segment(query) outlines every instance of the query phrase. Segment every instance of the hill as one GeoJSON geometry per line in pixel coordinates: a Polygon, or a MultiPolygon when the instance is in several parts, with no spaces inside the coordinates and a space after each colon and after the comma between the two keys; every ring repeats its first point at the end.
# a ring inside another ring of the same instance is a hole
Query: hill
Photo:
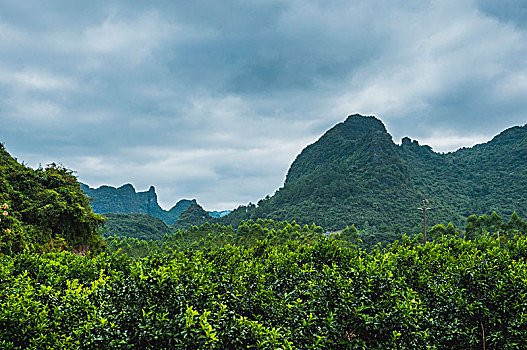
{"type": "Polygon", "coordinates": [[[182,213],[179,218],[174,224],[174,228],[179,229],[189,229],[192,225],[199,226],[207,222],[212,222],[218,219],[214,218],[198,204],[192,204],[189,208],[182,213]]]}
{"type": "Polygon", "coordinates": [[[428,199],[433,208],[428,217],[430,225],[452,221],[461,227],[470,214],[482,215],[497,211],[510,217],[515,209],[521,217],[527,215],[527,200],[523,195],[527,189],[527,126],[517,127],[506,130],[487,143],[445,154],[436,153],[429,147],[407,138],[403,139],[401,145],[396,145],[381,121],[371,116],[352,115],[326,132],[320,139],[305,148],[297,157],[288,171],[284,185],[273,196],[260,200],[257,205],[241,206],[220,221],[225,224],[237,225],[243,220],[261,218],[279,220],[295,220],[302,225],[315,223],[329,229],[340,229],[353,224],[363,231],[375,230],[379,232],[422,232],[422,214],[416,210],[423,199],[428,199]]]}
{"type": "Polygon", "coordinates": [[[79,183],[71,171],[57,164],[49,164],[46,168],[32,169],[20,163],[8,153],[0,142],[0,204],[2,208],[0,219],[0,253],[11,254],[23,251],[36,251],[40,252],[65,249],[78,251],[99,250],[104,244],[98,232],[104,220],[101,216],[92,212],[88,198],[82,191],[79,183]]]}
{"type": "Polygon", "coordinates": [[[159,206],[154,186],[151,186],[148,191],[142,192],[136,192],[135,188],[130,184],[123,185],[117,188],[110,186],[104,185],[97,188],[92,188],[85,184],[82,184],[82,190],[94,200],[92,204],[94,212],[103,214],[106,213],[119,213],[128,214],[132,213],[145,214],[162,219],[166,224],[171,225],[178,219],[181,213],[187,209],[193,204],[197,204],[195,199],[190,200],[184,199],[177,202],[168,212],[159,206]]]}

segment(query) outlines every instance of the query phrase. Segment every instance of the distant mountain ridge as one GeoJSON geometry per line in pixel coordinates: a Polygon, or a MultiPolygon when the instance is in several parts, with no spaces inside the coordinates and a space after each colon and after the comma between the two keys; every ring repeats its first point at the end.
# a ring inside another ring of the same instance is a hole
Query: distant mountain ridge
{"type": "Polygon", "coordinates": [[[315,223],[329,229],[338,229],[355,224],[359,228],[368,230],[372,226],[381,231],[422,231],[422,214],[417,210],[423,199],[428,199],[433,207],[429,217],[429,224],[453,222],[458,225],[463,225],[467,216],[474,214],[481,215],[496,211],[504,215],[511,215],[514,210],[521,216],[527,215],[527,199],[524,195],[527,191],[527,126],[518,126],[505,130],[487,143],[445,154],[435,152],[428,146],[423,146],[407,137],[403,138],[401,145],[396,145],[381,121],[373,116],[364,116],[356,114],[349,117],[329,130],[314,143],[308,146],[296,157],[287,174],[283,187],[277,190],[273,196],[260,200],[257,205],[240,206],[229,215],[221,219],[223,223],[236,225],[243,220],[260,218],[279,220],[295,220],[301,224],[315,223]]]}
{"type": "Polygon", "coordinates": [[[189,200],[183,199],[179,201],[169,210],[165,210],[159,206],[154,186],[151,186],[148,191],[140,192],[136,192],[135,188],[130,184],[123,185],[117,188],[110,186],[104,185],[97,188],[92,188],[85,184],[81,184],[81,188],[87,195],[93,199],[92,206],[94,212],[102,214],[107,213],[115,213],[132,214],[130,213],[145,214],[159,218],[169,225],[175,224],[182,212],[186,210],[192,205],[197,205],[196,199],[189,200]]]}

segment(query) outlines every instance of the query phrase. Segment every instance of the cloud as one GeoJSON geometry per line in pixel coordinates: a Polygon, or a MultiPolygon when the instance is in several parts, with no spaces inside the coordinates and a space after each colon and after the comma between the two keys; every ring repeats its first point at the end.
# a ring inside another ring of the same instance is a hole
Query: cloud
{"type": "Polygon", "coordinates": [[[510,23],[521,28],[527,28],[527,2],[520,0],[503,0],[498,2],[490,0],[477,0],[477,6],[480,11],[487,16],[492,17],[501,22],[510,23]]]}
{"type": "Polygon", "coordinates": [[[42,91],[49,90],[68,90],[73,89],[75,84],[69,78],[65,77],[45,71],[31,70],[25,69],[18,71],[12,71],[5,69],[0,70],[0,83],[3,85],[9,85],[13,88],[17,88],[21,90],[38,90],[42,91]]]}
{"type": "Polygon", "coordinates": [[[208,209],[224,209],[257,200],[281,187],[288,167],[297,154],[335,124],[356,112],[380,117],[396,140],[407,135],[444,152],[488,139],[507,127],[527,122],[527,47],[524,4],[520,0],[505,0],[498,6],[489,0],[443,1],[265,1],[179,2],[93,1],[81,4],[59,0],[48,3],[7,1],[0,4],[0,139],[14,155],[33,165],[60,162],[77,171],[79,178],[91,185],[133,183],[139,191],[155,184],[160,200],[166,208],[182,197],[195,198],[208,209]]]}
{"type": "MultiPolygon", "coordinates": [[[[101,60],[100,64],[109,59],[116,58],[121,65],[128,64],[133,68],[138,65],[153,54],[153,51],[179,34],[177,26],[172,25],[161,18],[157,11],[149,11],[132,18],[121,18],[114,13],[105,18],[102,22],[84,29],[79,42],[68,41],[74,51],[84,52],[93,59],[92,55],[101,60]]],[[[100,65],[91,62],[86,67],[94,69],[100,69],[100,65]]]]}
{"type": "Polygon", "coordinates": [[[452,130],[437,130],[437,129],[432,132],[432,134],[426,138],[419,140],[420,143],[424,145],[434,145],[433,147],[434,151],[439,152],[446,152],[458,149],[464,147],[471,147],[477,144],[484,143],[489,141],[496,135],[486,135],[474,134],[466,135],[461,133],[457,134],[452,134],[452,130]]]}
{"type": "Polygon", "coordinates": [[[382,56],[360,69],[358,73],[350,82],[350,91],[338,98],[335,104],[345,110],[358,110],[384,117],[391,131],[401,137],[410,131],[426,138],[430,137],[436,128],[480,133],[486,130],[497,132],[506,125],[521,123],[525,118],[526,102],[518,96],[527,91],[522,83],[527,69],[526,61],[520,58],[526,55],[525,34],[481,15],[475,10],[455,12],[450,2],[441,2],[433,12],[419,13],[418,17],[412,18],[419,31],[408,25],[400,35],[406,42],[394,42],[392,50],[386,50],[382,56]]]}

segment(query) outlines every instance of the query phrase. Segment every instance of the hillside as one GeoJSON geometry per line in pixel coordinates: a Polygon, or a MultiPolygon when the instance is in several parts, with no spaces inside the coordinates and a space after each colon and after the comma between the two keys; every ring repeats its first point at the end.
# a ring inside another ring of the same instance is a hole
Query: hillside
{"type": "Polygon", "coordinates": [[[142,192],[136,192],[135,188],[130,184],[123,185],[117,188],[105,185],[96,188],[92,188],[85,184],[82,184],[82,190],[94,200],[92,204],[94,212],[102,214],[107,213],[119,213],[128,214],[132,213],[145,214],[159,218],[169,225],[172,225],[179,217],[181,213],[187,209],[193,204],[197,204],[195,199],[190,200],[184,199],[177,202],[168,212],[159,206],[154,186],[151,186],[148,191],[142,192]]]}
{"type": "Polygon", "coordinates": [[[370,116],[352,115],[326,132],[319,140],[305,148],[297,157],[289,169],[284,185],[272,196],[259,201],[257,205],[242,206],[220,220],[226,224],[238,225],[242,220],[261,218],[280,220],[295,220],[301,224],[315,223],[329,229],[338,229],[355,224],[359,229],[367,231],[375,227],[378,232],[422,231],[422,215],[417,209],[422,199],[429,199],[433,208],[428,217],[430,225],[452,221],[461,226],[470,214],[489,214],[495,210],[509,217],[515,209],[521,217],[527,215],[527,201],[523,195],[527,190],[527,126],[517,127],[506,130],[487,143],[445,154],[437,153],[430,148],[408,138],[403,139],[401,145],[396,145],[380,120],[370,116]]]}
{"type": "Polygon", "coordinates": [[[189,208],[182,213],[179,218],[175,223],[173,227],[177,229],[189,229],[192,225],[199,226],[207,222],[212,222],[217,219],[210,216],[208,212],[203,209],[199,204],[192,204],[189,208]]]}
{"type": "Polygon", "coordinates": [[[8,153],[0,142],[0,204],[2,208],[0,219],[0,254],[12,254],[23,251],[33,251],[40,252],[66,249],[79,251],[98,250],[104,245],[98,232],[104,220],[101,216],[93,213],[87,197],[81,190],[79,183],[71,171],[59,165],[49,164],[46,168],[32,169],[20,163],[8,153]]]}

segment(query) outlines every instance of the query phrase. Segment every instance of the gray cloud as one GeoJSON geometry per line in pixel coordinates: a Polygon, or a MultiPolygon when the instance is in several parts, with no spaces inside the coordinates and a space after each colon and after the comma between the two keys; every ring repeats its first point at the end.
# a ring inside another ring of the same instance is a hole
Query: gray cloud
{"type": "Polygon", "coordinates": [[[0,139],[14,155],[34,166],[54,161],[76,170],[80,179],[91,185],[133,183],[140,190],[155,184],[162,204],[167,208],[181,198],[196,198],[208,209],[225,209],[259,199],[281,186],[288,167],[300,150],[350,113],[374,114],[383,120],[396,140],[408,135],[443,151],[486,141],[504,128],[527,122],[527,51],[525,7],[522,1],[469,1],[240,1],[204,2],[165,1],[153,3],[122,1],[93,1],[79,5],[66,0],[43,4],[37,1],[16,2],[7,0],[0,4],[0,139]]]}
{"type": "Polygon", "coordinates": [[[507,22],[512,24],[521,28],[527,27],[527,2],[520,0],[504,0],[500,1],[484,0],[478,0],[477,3],[478,9],[487,16],[493,17],[502,22],[507,22]]]}

